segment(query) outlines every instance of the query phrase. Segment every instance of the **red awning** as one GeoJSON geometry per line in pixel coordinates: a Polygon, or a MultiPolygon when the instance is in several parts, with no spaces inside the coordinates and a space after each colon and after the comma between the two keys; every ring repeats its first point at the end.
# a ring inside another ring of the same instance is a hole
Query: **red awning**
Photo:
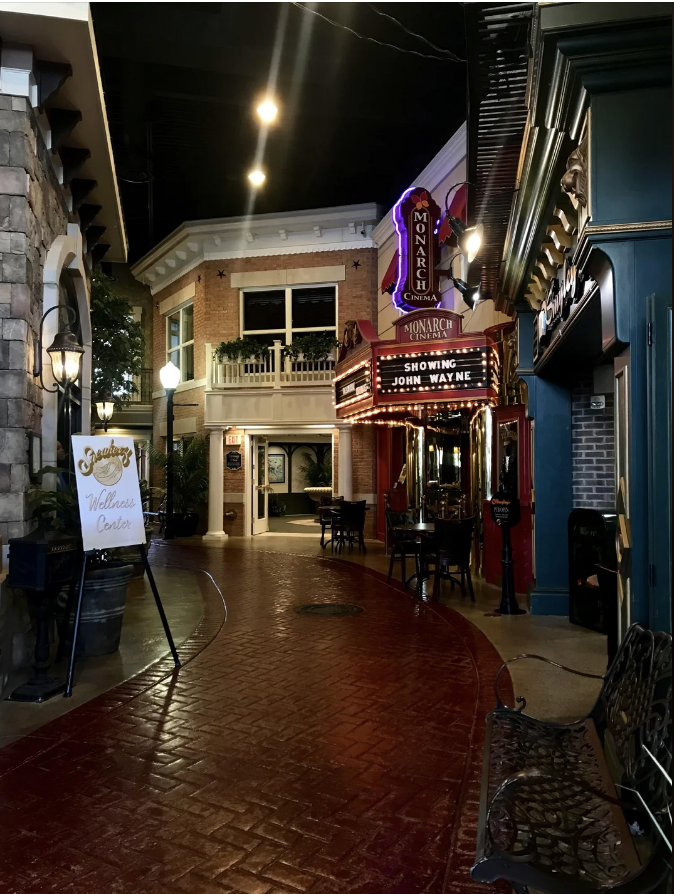
{"type": "MultiPolygon", "coordinates": [[[[466,212],[467,200],[467,193],[466,186],[464,183],[455,193],[449,207],[449,216],[458,218],[466,223],[467,216],[466,212]]],[[[443,220],[438,233],[438,238],[439,244],[447,243],[451,245],[457,245],[456,237],[452,233],[446,216],[443,220]]]]}
{"type": "Polygon", "coordinates": [[[397,248],[383,278],[381,284],[381,294],[387,293],[392,294],[396,284],[398,276],[398,262],[399,254],[397,248]]]}

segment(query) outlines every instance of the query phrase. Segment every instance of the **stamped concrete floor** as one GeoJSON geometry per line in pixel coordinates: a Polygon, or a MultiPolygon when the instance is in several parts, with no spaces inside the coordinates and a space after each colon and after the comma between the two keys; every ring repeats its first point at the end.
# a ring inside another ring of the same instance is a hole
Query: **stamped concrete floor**
{"type": "Polygon", "coordinates": [[[186,664],[176,673],[167,659],[0,751],[0,835],[4,853],[0,890],[6,894],[95,894],[99,892],[221,894],[234,891],[246,894],[338,894],[414,894],[418,892],[462,894],[487,890],[470,882],[482,753],[483,719],[492,704],[491,682],[501,659],[484,634],[446,606],[425,604],[389,585],[374,571],[327,559],[261,550],[211,549],[156,545],[151,560],[208,570],[225,593],[228,621],[212,588],[204,590],[205,613],[198,628],[180,649],[186,664]],[[297,606],[309,602],[357,603],[365,611],[352,617],[314,617],[297,614],[297,606]]]}
{"type": "MultiPolygon", "coordinates": [[[[32,734],[39,735],[39,729],[52,720],[132,677],[162,657],[167,652],[167,643],[148,582],[144,578],[131,581],[128,590],[120,648],[112,655],[83,659],[76,664],[74,689],[71,699],[64,699],[60,694],[41,704],[30,704],[0,700],[0,749],[23,735],[32,734]]],[[[192,634],[202,616],[203,606],[200,588],[192,571],[157,568],[155,576],[162,600],[171,622],[172,635],[179,646],[192,634]]],[[[5,697],[30,676],[30,668],[13,674],[5,691],[5,697]]],[[[50,674],[57,677],[65,677],[66,661],[59,664],[52,663],[50,674]]],[[[206,578],[201,585],[206,587],[211,586],[206,578]]]]}
{"type": "MultiPolygon", "coordinates": [[[[524,614],[519,616],[500,617],[493,614],[500,601],[500,590],[477,578],[474,582],[476,602],[472,603],[456,586],[453,590],[448,582],[442,582],[441,603],[455,609],[479,628],[488,638],[505,661],[521,653],[534,653],[587,673],[602,674],[606,672],[607,654],[606,637],[593,631],[571,624],[567,617],[524,614]]],[[[570,675],[536,661],[520,661],[510,667],[516,693],[526,698],[528,712],[542,718],[567,722],[585,715],[594,703],[600,687],[600,681],[570,675]]],[[[326,557],[349,562],[387,574],[390,560],[381,541],[368,541],[365,555],[356,549],[335,553],[322,549],[316,540],[297,536],[259,535],[252,538],[230,538],[225,544],[225,548],[256,550],[326,557]]],[[[396,561],[392,578],[399,583],[401,578],[400,562],[396,561]]],[[[413,574],[412,561],[408,559],[406,575],[413,574]]],[[[518,595],[520,605],[526,608],[526,596],[518,595]]]]}

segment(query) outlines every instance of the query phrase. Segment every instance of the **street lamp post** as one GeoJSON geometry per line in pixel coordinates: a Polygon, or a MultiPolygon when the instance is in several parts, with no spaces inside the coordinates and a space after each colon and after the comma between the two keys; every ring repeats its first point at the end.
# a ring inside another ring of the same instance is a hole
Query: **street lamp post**
{"type": "Polygon", "coordinates": [[[160,381],[166,393],[167,403],[167,433],[166,438],[167,460],[166,485],[166,520],[164,530],[164,540],[175,539],[173,513],[174,515],[173,446],[173,422],[174,396],[176,388],[180,381],[180,370],[170,360],[160,371],[160,381]]]}

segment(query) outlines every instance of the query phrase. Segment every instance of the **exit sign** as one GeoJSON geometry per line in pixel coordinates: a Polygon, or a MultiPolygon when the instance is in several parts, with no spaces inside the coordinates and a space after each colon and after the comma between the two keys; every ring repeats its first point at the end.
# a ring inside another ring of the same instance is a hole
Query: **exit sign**
{"type": "Polygon", "coordinates": [[[242,435],[238,434],[225,434],[225,442],[227,446],[240,446],[242,443],[242,435]]]}

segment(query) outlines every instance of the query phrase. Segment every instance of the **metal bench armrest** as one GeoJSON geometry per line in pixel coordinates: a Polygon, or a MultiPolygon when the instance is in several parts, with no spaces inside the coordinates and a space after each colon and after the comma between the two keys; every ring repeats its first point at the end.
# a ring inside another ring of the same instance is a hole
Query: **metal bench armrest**
{"type": "MultiPolygon", "coordinates": [[[[588,678],[603,680],[605,676],[579,671],[539,655],[526,653],[514,657],[504,662],[497,673],[494,683],[494,689],[497,705],[497,709],[508,709],[508,707],[501,699],[498,688],[500,677],[504,670],[517,661],[524,659],[538,660],[575,675],[588,678]]],[[[522,696],[516,696],[516,702],[518,706],[509,709],[520,712],[526,707],[526,699],[522,696]]]]}

